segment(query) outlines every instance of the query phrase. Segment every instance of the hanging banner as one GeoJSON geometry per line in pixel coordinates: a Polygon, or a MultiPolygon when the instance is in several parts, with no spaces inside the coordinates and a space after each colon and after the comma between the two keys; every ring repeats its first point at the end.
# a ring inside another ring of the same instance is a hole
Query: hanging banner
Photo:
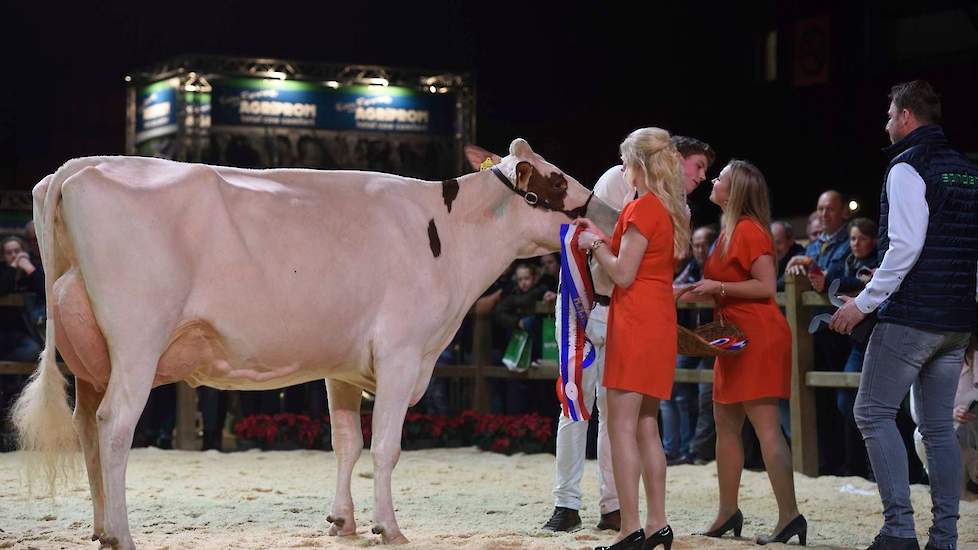
{"type": "Polygon", "coordinates": [[[454,94],[429,94],[395,86],[352,86],[333,88],[324,84],[276,79],[212,79],[211,108],[212,126],[242,126],[311,128],[329,130],[346,130],[453,135],[454,94]]]}
{"type": "Polygon", "coordinates": [[[137,144],[156,137],[176,133],[178,129],[177,118],[177,103],[179,83],[179,78],[173,78],[151,84],[138,92],[137,96],[135,140],[137,144]]]}

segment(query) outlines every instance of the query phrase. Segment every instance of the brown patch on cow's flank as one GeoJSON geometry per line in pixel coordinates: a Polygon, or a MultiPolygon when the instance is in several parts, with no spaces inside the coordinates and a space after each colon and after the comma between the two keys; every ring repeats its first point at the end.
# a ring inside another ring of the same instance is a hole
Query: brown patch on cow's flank
{"type": "Polygon", "coordinates": [[[443,189],[442,192],[445,204],[449,213],[451,213],[452,205],[458,194],[459,190],[459,185],[457,179],[450,179],[442,182],[443,189]]]}
{"type": "Polygon", "coordinates": [[[440,240],[434,220],[433,219],[429,221],[428,232],[429,242],[432,253],[436,259],[441,255],[441,245],[440,240]]]}

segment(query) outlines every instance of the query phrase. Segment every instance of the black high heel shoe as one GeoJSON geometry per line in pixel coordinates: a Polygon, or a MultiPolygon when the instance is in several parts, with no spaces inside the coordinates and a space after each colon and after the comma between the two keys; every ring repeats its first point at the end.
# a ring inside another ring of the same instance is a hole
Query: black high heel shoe
{"type": "Polygon", "coordinates": [[[673,542],[674,535],[671,527],[668,525],[646,538],[646,539],[640,550],[655,550],[658,546],[662,545],[665,550],[671,550],[671,546],[673,542]]]}
{"type": "Polygon", "coordinates": [[[742,532],[743,524],[744,520],[742,512],[738,509],[734,515],[733,515],[719,527],[711,531],[696,533],[694,534],[708,537],[717,538],[721,537],[729,531],[733,530],[735,537],[740,537],[742,532]]]}
{"type": "Polygon", "coordinates": [[[758,537],[756,541],[757,545],[765,545],[771,543],[785,543],[797,534],[800,545],[807,546],[807,522],[803,515],[799,514],[786,525],[778,534],[771,538],[765,537],[758,537]]]}
{"type": "Polygon", "coordinates": [[[644,529],[639,529],[611,546],[598,546],[593,550],[642,550],[646,539],[645,540],[644,529]]]}

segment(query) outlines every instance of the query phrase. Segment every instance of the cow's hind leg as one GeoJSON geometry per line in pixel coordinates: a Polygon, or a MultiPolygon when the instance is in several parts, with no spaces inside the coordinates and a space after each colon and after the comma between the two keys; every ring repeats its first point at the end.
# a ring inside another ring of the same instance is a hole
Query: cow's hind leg
{"type": "Polygon", "coordinates": [[[77,377],[75,381],[76,400],[73,418],[73,423],[83,450],[90,487],[94,517],[92,541],[97,540],[104,535],[104,495],[102,485],[102,476],[100,459],[98,430],[96,422],[96,412],[104,394],[96,390],[93,386],[77,377]]]}
{"type": "Polygon", "coordinates": [[[353,469],[361,454],[363,446],[360,415],[362,389],[337,380],[326,380],[330,416],[331,438],[337,464],[336,492],[331,511],[326,520],[333,523],[328,532],[332,536],[341,536],[356,534],[356,524],[354,518],[354,507],[351,490],[351,482],[353,469]]]}
{"type": "Polygon", "coordinates": [[[374,481],[375,503],[373,533],[382,535],[383,542],[399,544],[408,542],[399,529],[395,516],[391,490],[392,472],[399,459],[402,431],[406,411],[412,396],[420,368],[420,359],[417,355],[405,354],[400,357],[377,361],[375,367],[378,374],[377,390],[373,414],[371,453],[374,465],[374,481]]]}
{"type": "Polygon", "coordinates": [[[127,462],[136,424],[146,404],[159,358],[159,353],[151,354],[144,352],[117,353],[113,350],[111,357],[112,371],[106,393],[96,413],[102,478],[102,486],[105,499],[105,519],[104,532],[100,539],[102,546],[119,550],[130,550],[134,548],[128,524],[125,490],[125,481],[127,462]]]}

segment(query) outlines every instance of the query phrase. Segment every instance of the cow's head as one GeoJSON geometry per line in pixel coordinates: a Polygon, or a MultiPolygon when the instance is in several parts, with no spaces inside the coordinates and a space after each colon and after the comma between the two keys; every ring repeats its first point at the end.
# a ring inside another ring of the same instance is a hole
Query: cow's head
{"type": "Polygon", "coordinates": [[[589,217],[605,231],[611,233],[618,213],[593,195],[587,188],[536,153],[524,139],[518,137],[510,145],[509,155],[501,157],[478,147],[469,145],[465,149],[468,160],[474,169],[487,169],[490,164],[501,174],[500,182],[510,184],[514,195],[506,202],[516,202],[515,208],[525,209],[523,218],[529,221],[531,242],[521,255],[532,256],[559,250],[559,225],[573,221],[577,217],[589,217]]]}

